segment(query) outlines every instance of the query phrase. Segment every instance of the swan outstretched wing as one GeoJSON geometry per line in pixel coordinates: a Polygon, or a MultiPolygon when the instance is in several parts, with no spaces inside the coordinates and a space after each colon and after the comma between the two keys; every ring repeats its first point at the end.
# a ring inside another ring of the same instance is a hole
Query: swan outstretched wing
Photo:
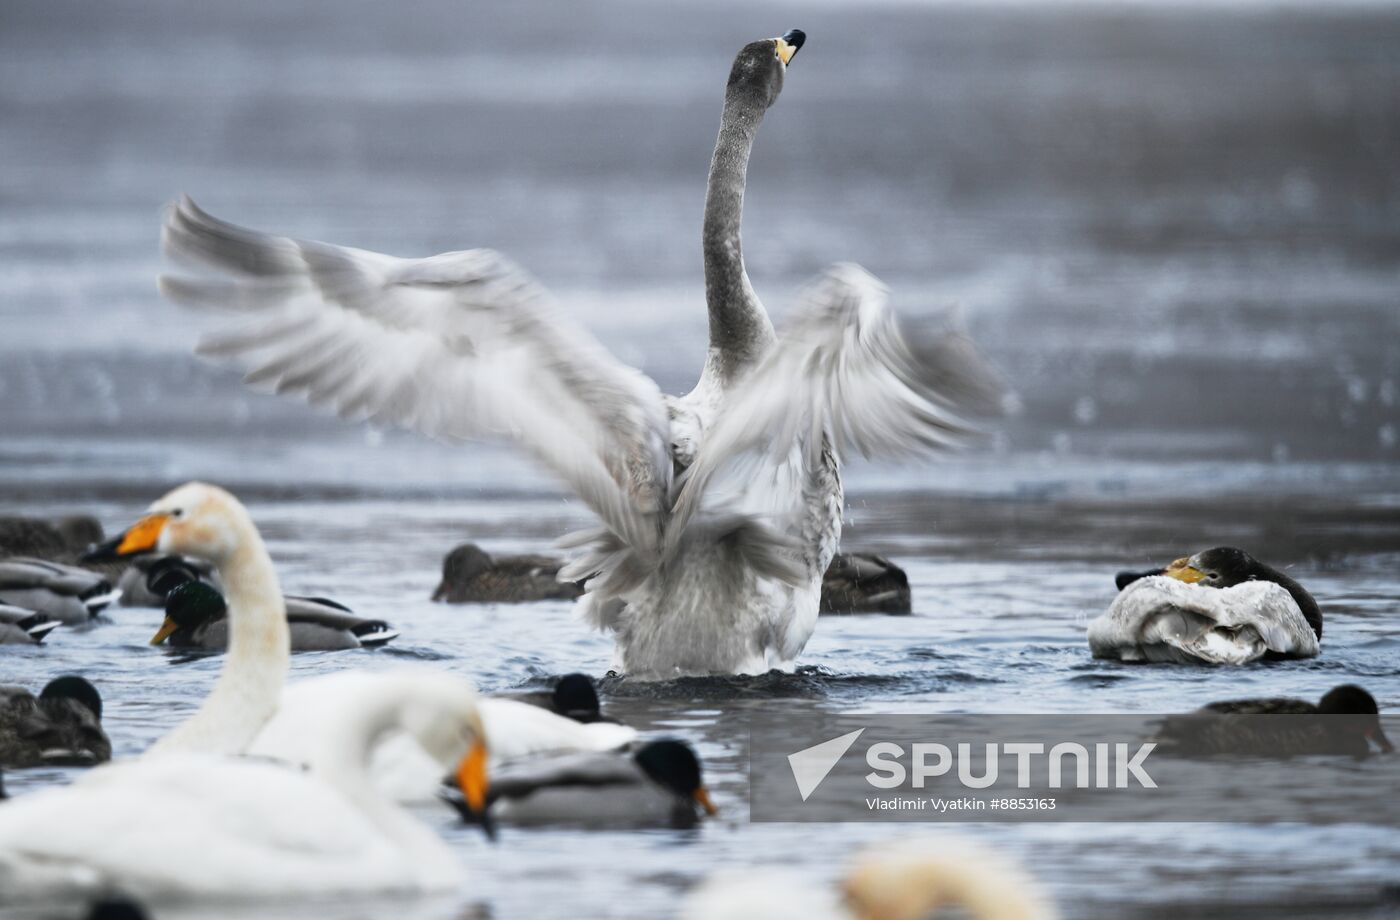
{"type": "Polygon", "coordinates": [[[979,429],[965,418],[968,410],[981,410],[1000,399],[1001,383],[965,337],[955,332],[922,346],[907,339],[887,301],[885,285],[856,265],[841,264],[831,268],[805,292],[769,356],[731,393],[684,476],[667,537],[674,537],[698,511],[722,508],[739,499],[750,511],[767,511],[776,516],[797,513],[798,509],[782,507],[782,497],[802,498],[801,486],[784,480],[814,468],[823,449],[893,460],[962,446],[979,429]],[[773,507],[763,508],[765,494],[775,499],[773,507]]]}
{"type": "Polygon", "coordinates": [[[403,427],[446,440],[500,436],[516,439],[569,484],[615,534],[634,547],[651,550],[657,543],[670,492],[669,422],[660,393],[652,380],[616,361],[593,337],[557,312],[542,287],[506,257],[482,248],[413,260],[266,234],[217,220],[184,197],[168,213],[162,238],[166,254],[181,263],[211,269],[218,277],[162,276],[161,292],[179,304],[214,307],[244,315],[242,321],[202,339],[199,352],[243,366],[248,384],[295,396],[344,417],[403,427]]]}

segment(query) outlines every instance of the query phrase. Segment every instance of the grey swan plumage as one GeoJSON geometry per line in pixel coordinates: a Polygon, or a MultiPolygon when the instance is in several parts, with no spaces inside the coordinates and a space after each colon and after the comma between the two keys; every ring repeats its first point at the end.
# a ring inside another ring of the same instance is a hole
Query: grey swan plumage
{"type": "Polygon", "coordinates": [[[786,69],[806,36],[795,31],[744,46],[731,67],[708,184],[702,238],[710,346],[698,386],[682,398],[664,398],[653,381],[614,359],[597,341],[556,309],[545,291],[521,269],[496,252],[477,249],[413,260],[257,232],[215,219],[185,197],[168,212],[163,240],[171,259],[222,277],[164,276],[161,291],[178,303],[242,313],[244,321],[202,340],[200,352],[243,365],[249,384],[298,396],[347,418],[399,425],[445,440],[511,436],[567,483],[602,524],[563,542],[576,554],[559,578],[587,583],[581,602],[587,622],[615,635],[615,667],[637,678],[665,678],[683,674],[750,673],[794,666],[817,621],[821,578],[839,542],[844,502],[838,466],[846,454],[903,459],[961,445],[975,432],[960,409],[995,387],[992,375],[965,338],[951,335],[927,351],[906,340],[881,283],[856,265],[836,265],[804,291],[779,337],[744,270],[740,231],[747,164],[758,127],[783,87],[786,69]]]}
{"type": "Polygon", "coordinates": [[[573,600],[584,592],[578,583],[560,581],[557,576],[564,563],[560,559],[536,554],[496,556],[487,553],[475,544],[467,543],[456,547],[444,558],[442,578],[432,597],[433,601],[453,604],[470,603],[518,603],[554,599],[573,600]]]}
{"type": "Polygon", "coordinates": [[[0,561],[0,603],[44,613],[67,625],[82,625],[91,623],[97,615],[118,597],[111,580],[90,570],[29,557],[11,557],[0,561]]]}
{"type": "Polygon", "coordinates": [[[1315,599],[1295,580],[1235,547],[1218,547],[1175,561],[1165,569],[1120,573],[1116,579],[1120,592],[1108,610],[1089,625],[1088,640],[1094,657],[1134,661],[1218,664],[1242,664],[1263,659],[1311,658],[1319,654],[1323,626],[1322,613],[1315,599]]]}
{"type": "MultiPolygon", "coordinates": [[[[689,827],[717,811],[704,784],[701,762],[691,747],[680,740],[662,739],[642,744],[633,751],[584,753],[534,759],[504,766],[494,773],[487,798],[489,814],[503,822],[520,826],[567,825],[591,828],[658,827],[689,827]]],[[[470,822],[475,812],[463,813],[470,822]]]]}
{"type": "MultiPolygon", "coordinates": [[[[328,651],[379,647],[396,638],[398,633],[382,620],[359,617],[346,607],[328,599],[284,595],[284,601],[292,651],[328,651]]],[[[225,650],[228,644],[227,604],[218,590],[205,582],[189,581],[172,589],[166,597],[164,622],[151,641],[152,645],[167,644],[176,648],[225,650]]]]}
{"type": "Polygon", "coordinates": [[[0,645],[12,644],[31,645],[41,644],[51,631],[63,624],[46,614],[0,603],[0,645]]]}
{"type": "Polygon", "coordinates": [[[36,697],[21,687],[0,687],[0,765],[11,768],[62,765],[88,766],[108,761],[111,757],[111,744],[101,724],[103,706],[101,696],[93,685],[83,677],[68,675],[51,680],[36,697]]]}
{"type": "Polygon", "coordinates": [[[1195,712],[1165,719],[1154,738],[1163,752],[1197,756],[1223,754],[1263,756],[1290,756],[1318,754],[1366,755],[1372,743],[1387,754],[1395,749],[1381,726],[1378,704],[1370,693],[1357,685],[1345,684],[1332,689],[1315,704],[1301,699],[1283,697],[1233,700],[1208,704],[1195,712]],[[1325,716],[1329,718],[1262,718],[1277,716],[1325,716]]]}

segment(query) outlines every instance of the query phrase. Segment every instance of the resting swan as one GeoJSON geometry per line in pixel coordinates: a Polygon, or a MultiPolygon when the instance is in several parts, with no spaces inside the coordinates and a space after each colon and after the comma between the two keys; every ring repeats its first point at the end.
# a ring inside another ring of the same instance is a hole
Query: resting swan
{"type": "Polygon", "coordinates": [[[715,874],[687,897],[680,914],[681,920],[763,920],[773,917],[800,916],[808,920],[922,920],[940,915],[941,908],[962,908],[954,915],[979,920],[1053,920],[1058,915],[1033,878],[1009,859],[969,839],[949,838],[907,839],[866,849],[857,859],[842,881],[840,894],[813,887],[808,879],[772,870],[745,870],[715,874]]]}
{"type": "Polygon", "coordinates": [[[545,291],[519,267],[495,252],[478,249],[412,259],[265,234],[217,220],[184,197],[168,214],[162,240],[171,259],[220,272],[225,279],[163,276],[160,290],[175,302],[242,312],[244,322],[202,340],[200,352],[244,365],[248,383],[295,395],[347,418],[399,425],[445,440],[511,435],[568,484],[601,521],[601,528],[565,541],[578,555],[558,576],[565,581],[587,580],[582,611],[589,622],[616,635],[616,667],[634,677],[756,672],[791,667],[816,626],[821,577],[838,545],[842,520],[841,457],[850,453],[899,458],[955,446],[971,431],[955,407],[968,394],[986,395],[989,376],[965,340],[942,344],[938,362],[915,353],[903,338],[881,283],[855,265],[837,265],[805,291],[780,338],[752,289],[741,254],[740,229],[748,157],[760,123],[782,88],[788,64],[806,38],[798,30],[744,46],[731,68],[706,197],[703,248],[710,346],[700,382],[683,398],[664,398],[653,381],[617,360],[553,306],[545,291]]]}
{"type": "Polygon", "coordinates": [[[449,676],[418,671],[382,679],[373,698],[331,702],[313,723],[302,725],[298,764],[180,752],[96,769],[72,785],[24,795],[0,807],[0,905],[85,897],[117,890],[148,903],[198,899],[240,900],[297,898],[355,894],[447,892],[459,887],[462,870],[454,853],[430,829],[377,793],[364,769],[370,752],[387,732],[406,731],[427,747],[465,750],[455,776],[469,807],[482,811],[487,782],[485,737],[471,685],[449,676]]]}
{"type": "Polygon", "coordinates": [[[1323,620],[1316,601],[1297,582],[1233,547],[1219,547],[1176,561],[1160,572],[1119,575],[1121,590],[1108,611],[1089,624],[1088,639],[1094,657],[1134,661],[1219,664],[1243,664],[1263,658],[1309,658],[1318,655],[1323,620]]]}

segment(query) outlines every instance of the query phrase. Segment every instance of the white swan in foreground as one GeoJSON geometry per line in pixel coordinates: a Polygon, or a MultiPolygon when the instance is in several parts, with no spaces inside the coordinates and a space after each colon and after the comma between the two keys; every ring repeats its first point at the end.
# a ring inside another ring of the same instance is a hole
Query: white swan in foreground
{"type": "Polygon", "coordinates": [[[954,915],[979,920],[1054,920],[1058,913],[1033,879],[1015,863],[987,847],[962,838],[907,839],[866,849],[856,860],[842,881],[840,893],[813,887],[809,879],[776,870],[743,870],[715,874],[687,897],[680,913],[681,920],[765,920],[775,917],[801,917],[805,920],[925,920],[944,908],[961,909],[954,915]]]}
{"type": "Polygon", "coordinates": [[[482,811],[487,787],[485,735],[471,685],[446,675],[407,671],[382,678],[373,698],[356,698],[323,708],[314,724],[303,725],[299,764],[175,752],[96,769],[72,785],[24,795],[0,807],[0,904],[55,901],[119,891],[145,902],[280,899],[337,895],[453,891],[460,885],[461,868],[452,851],[430,829],[380,795],[365,770],[369,753],[386,733],[404,731],[427,748],[465,751],[455,775],[469,806],[482,811]]]}
{"type": "MultiPolygon", "coordinates": [[[[605,722],[582,724],[521,701],[480,697],[476,707],[489,742],[492,765],[548,754],[614,750],[635,740],[637,732],[628,726],[605,722]]],[[[315,736],[325,713],[342,707],[371,708],[399,678],[395,672],[350,671],[304,680],[286,687],[279,710],[251,746],[250,753],[300,763],[310,758],[306,746],[315,736]]],[[[370,773],[377,788],[385,795],[402,802],[431,802],[466,751],[459,732],[433,742],[427,729],[386,734],[372,751],[370,773]]],[[[441,681],[458,681],[466,691],[472,686],[465,678],[442,674],[441,681]]]]}
{"type": "Polygon", "coordinates": [[[1088,640],[1094,657],[1136,662],[1166,662],[1240,665],[1264,658],[1309,658],[1319,655],[1323,619],[1315,599],[1294,580],[1233,547],[1219,547],[1176,561],[1158,574],[1120,574],[1119,583],[1124,586],[1109,609],[1088,626],[1088,640]]]}
{"type": "Polygon", "coordinates": [[[592,624],[615,633],[617,666],[635,677],[754,672],[791,666],[815,628],[822,575],[840,540],[843,500],[838,465],[848,453],[898,458],[954,446],[970,432],[956,408],[966,396],[987,396],[991,378],[965,338],[944,339],[935,358],[908,346],[879,282],[855,265],[838,265],[805,292],[779,338],[748,280],[741,251],[740,224],[748,158],[759,123],[781,90],[787,65],[806,37],[796,32],[752,43],[739,52],[730,73],[706,199],[703,242],[711,346],[700,381],[686,397],[664,398],[651,380],[614,359],[596,340],[555,309],[543,288],[497,252],[477,249],[412,260],[256,232],[217,220],[184,197],[168,214],[163,237],[166,254],[181,263],[213,270],[223,278],[162,277],[161,291],[175,302],[241,312],[244,321],[202,340],[201,353],[241,363],[250,384],[297,396],[344,417],[400,425],[443,440],[511,436],[564,480],[599,518],[603,527],[571,542],[580,553],[560,578],[589,581],[583,607],[592,624]]]}
{"type": "Polygon", "coordinates": [[[244,506],[226,490],[202,483],[190,483],[175,489],[151,505],[146,515],[131,528],[88,554],[93,559],[117,558],[155,551],[192,556],[212,563],[225,590],[228,609],[228,653],[215,686],[196,713],[149,748],[147,756],[178,752],[241,754],[276,711],[289,663],[290,639],[283,597],[276,571],[261,536],[244,506]]]}

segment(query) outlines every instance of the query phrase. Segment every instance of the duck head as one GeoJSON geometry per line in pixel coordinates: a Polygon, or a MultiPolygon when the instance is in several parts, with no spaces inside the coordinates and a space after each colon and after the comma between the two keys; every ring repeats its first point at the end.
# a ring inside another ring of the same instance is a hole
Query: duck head
{"type": "Polygon", "coordinates": [[[164,622],[150,641],[150,645],[159,645],[179,630],[192,631],[207,623],[224,618],[227,614],[227,604],[222,595],[210,585],[195,580],[180,584],[171,590],[166,598],[164,622]]]}
{"type": "Polygon", "coordinates": [[[1360,686],[1347,684],[1336,687],[1322,697],[1317,709],[1322,714],[1352,716],[1357,718],[1358,727],[1368,742],[1374,742],[1384,753],[1393,753],[1395,748],[1384,732],[1380,721],[1378,704],[1370,693],[1360,686]]]}
{"type": "Polygon", "coordinates": [[[698,758],[688,744],[681,741],[665,739],[651,742],[642,746],[634,756],[635,762],[648,777],[680,798],[693,803],[712,816],[719,813],[703,783],[701,766],[698,758]]]}

